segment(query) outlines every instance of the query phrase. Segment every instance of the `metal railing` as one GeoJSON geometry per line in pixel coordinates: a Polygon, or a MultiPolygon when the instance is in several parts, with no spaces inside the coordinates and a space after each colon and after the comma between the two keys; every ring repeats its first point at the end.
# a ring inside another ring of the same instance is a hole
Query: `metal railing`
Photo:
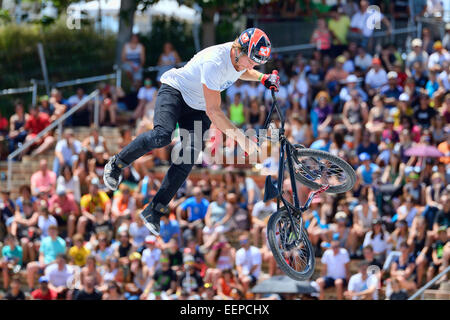
{"type": "Polygon", "coordinates": [[[420,296],[423,301],[425,289],[426,290],[427,289],[437,282],[438,280],[449,272],[450,272],[450,266],[447,267],[447,268],[436,276],[426,284],[414,294],[410,297],[409,296],[408,300],[413,300],[420,296]]]}
{"type": "Polygon", "coordinates": [[[7,189],[11,192],[12,165],[12,160],[16,157],[21,153],[32,145],[50,131],[58,127],[58,134],[61,135],[62,131],[62,125],[65,120],[74,113],[90,101],[95,98],[94,120],[97,127],[99,123],[99,90],[97,89],[85,97],[77,104],[55,121],[48,126],[43,130],[35,137],[31,140],[27,142],[10,154],[7,159],[8,163],[7,189]]]}

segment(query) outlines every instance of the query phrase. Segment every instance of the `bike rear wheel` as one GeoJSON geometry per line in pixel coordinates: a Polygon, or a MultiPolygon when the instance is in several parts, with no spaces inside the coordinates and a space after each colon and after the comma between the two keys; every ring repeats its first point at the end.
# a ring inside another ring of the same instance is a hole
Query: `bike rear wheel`
{"type": "Polygon", "coordinates": [[[293,156],[294,164],[294,175],[297,180],[311,189],[316,190],[327,185],[330,187],[325,191],[328,193],[342,193],[352,189],[356,181],[356,175],[354,170],[346,161],[327,152],[319,150],[298,147],[294,146],[293,156]]]}
{"type": "Polygon", "coordinates": [[[281,270],[292,279],[299,281],[307,280],[312,276],[315,266],[315,260],[314,251],[305,229],[299,225],[299,219],[293,216],[295,225],[292,224],[289,214],[285,208],[282,208],[278,211],[270,216],[267,227],[267,236],[270,248],[277,263],[281,270]],[[294,229],[299,233],[301,227],[300,239],[296,239],[294,229]]]}

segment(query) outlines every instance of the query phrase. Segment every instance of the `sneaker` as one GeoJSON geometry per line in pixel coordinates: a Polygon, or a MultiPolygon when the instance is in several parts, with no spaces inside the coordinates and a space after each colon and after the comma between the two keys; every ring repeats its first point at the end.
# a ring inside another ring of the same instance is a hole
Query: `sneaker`
{"type": "Polygon", "coordinates": [[[122,169],[116,164],[117,156],[113,156],[104,167],[104,171],[103,180],[105,184],[109,189],[113,191],[117,190],[118,187],[121,182],[122,178],[122,169]]]}
{"type": "Polygon", "coordinates": [[[160,230],[160,218],[164,215],[169,213],[169,208],[160,204],[156,204],[156,205],[152,202],[140,213],[140,217],[143,221],[145,225],[154,236],[159,236],[160,230]]]}

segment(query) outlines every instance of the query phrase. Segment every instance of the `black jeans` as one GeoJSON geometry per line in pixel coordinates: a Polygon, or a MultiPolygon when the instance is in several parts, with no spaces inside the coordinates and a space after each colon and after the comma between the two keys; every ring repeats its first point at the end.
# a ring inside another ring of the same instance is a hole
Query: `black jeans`
{"type": "Polygon", "coordinates": [[[204,147],[203,136],[205,131],[209,129],[211,122],[204,111],[193,109],[186,104],[179,91],[168,85],[163,84],[158,92],[156,100],[154,116],[154,128],[138,136],[118,154],[118,159],[123,165],[127,166],[140,157],[153,149],[167,146],[172,141],[172,134],[176,128],[177,121],[180,129],[184,129],[189,131],[189,140],[185,140],[181,134],[183,145],[190,142],[190,148],[183,148],[179,156],[183,156],[183,152],[190,152],[190,161],[172,163],[163,180],[160,188],[152,200],[155,204],[159,203],[167,205],[187,178],[194,164],[198,157],[200,150],[194,148],[194,139],[200,139],[202,150],[204,147]],[[201,123],[201,130],[194,131],[194,125],[197,121],[197,129],[201,123]]]}

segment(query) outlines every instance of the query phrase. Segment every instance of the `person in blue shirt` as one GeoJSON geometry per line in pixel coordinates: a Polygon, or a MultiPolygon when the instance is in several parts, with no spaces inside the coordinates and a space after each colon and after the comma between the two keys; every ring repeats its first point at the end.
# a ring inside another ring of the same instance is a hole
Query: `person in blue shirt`
{"type": "Polygon", "coordinates": [[[201,243],[202,230],[204,226],[204,220],[209,205],[209,201],[203,197],[202,191],[198,186],[193,189],[193,196],[185,200],[177,209],[177,218],[183,231],[189,228],[191,232],[197,236],[199,243],[201,243]]]}
{"type": "Polygon", "coordinates": [[[388,84],[381,88],[381,94],[385,97],[384,102],[385,100],[385,107],[389,109],[393,108],[396,106],[397,102],[399,99],[400,95],[403,91],[402,87],[400,87],[397,83],[398,74],[394,71],[390,71],[387,75],[388,80],[388,84]]]}
{"type": "Polygon", "coordinates": [[[0,261],[0,266],[2,270],[3,281],[3,285],[4,289],[7,289],[9,285],[9,276],[10,274],[9,269],[14,268],[18,268],[19,270],[22,265],[23,261],[23,252],[21,246],[17,245],[15,237],[11,235],[7,235],[5,239],[5,245],[1,251],[2,255],[2,259],[0,261]]]}
{"type": "Polygon", "coordinates": [[[66,242],[62,238],[58,236],[58,227],[55,225],[51,225],[48,229],[49,236],[43,239],[40,246],[39,253],[39,261],[35,262],[30,262],[27,266],[27,281],[29,288],[34,288],[34,282],[35,274],[39,272],[43,272],[46,267],[54,262],[59,254],[63,254],[66,253],[66,242]]]}
{"type": "Polygon", "coordinates": [[[171,239],[175,237],[176,238],[179,245],[181,246],[181,239],[180,226],[177,220],[173,219],[169,219],[169,217],[164,215],[161,219],[160,224],[160,235],[163,241],[167,244],[170,240],[171,239]]]}
{"type": "Polygon", "coordinates": [[[371,162],[371,159],[369,154],[365,152],[364,152],[359,155],[359,158],[362,164],[358,167],[357,172],[360,176],[364,185],[371,185],[373,182],[373,175],[377,170],[378,172],[379,168],[376,164],[371,162]]]}

